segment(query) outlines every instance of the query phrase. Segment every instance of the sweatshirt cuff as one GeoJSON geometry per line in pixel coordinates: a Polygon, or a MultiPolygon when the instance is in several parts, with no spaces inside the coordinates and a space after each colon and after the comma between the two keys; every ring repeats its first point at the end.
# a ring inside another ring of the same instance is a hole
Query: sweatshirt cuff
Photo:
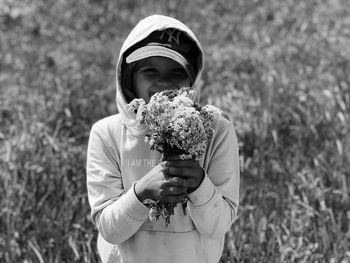
{"type": "Polygon", "coordinates": [[[136,220],[143,221],[147,219],[149,210],[145,205],[140,202],[136,195],[134,190],[135,184],[135,182],[130,189],[125,193],[123,200],[121,209],[129,216],[134,219],[136,220]]]}
{"type": "Polygon", "coordinates": [[[189,199],[192,201],[188,203],[192,206],[197,207],[202,206],[209,202],[213,197],[215,193],[215,187],[214,185],[206,174],[205,175],[203,181],[197,189],[189,195],[189,199]]]}

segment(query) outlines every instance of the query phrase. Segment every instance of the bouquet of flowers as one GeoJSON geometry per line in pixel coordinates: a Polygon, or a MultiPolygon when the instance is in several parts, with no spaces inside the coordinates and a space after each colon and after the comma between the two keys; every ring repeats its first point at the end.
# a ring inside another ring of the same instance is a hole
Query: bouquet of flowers
{"type": "MultiPolygon", "coordinates": [[[[146,126],[147,130],[145,140],[150,146],[150,150],[157,150],[163,154],[162,160],[166,160],[169,155],[176,154],[182,159],[192,159],[199,160],[205,152],[206,146],[213,136],[213,126],[214,120],[221,117],[221,111],[213,106],[207,105],[202,107],[198,103],[194,101],[194,91],[187,87],[178,89],[165,90],[155,94],[151,98],[147,105],[143,99],[135,99],[128,104],[128,111],[132,113],[136,114],[136,120],[138,125],[146,126]]],[[[147,205],[151,206],[150,215],[150,220],[158,219],[161,214],[164,217],[167,224],[170,222],[170,216],[173,212],[175,204],[163,204],[158,201],[150,200],[146,200],[147,205]]],[[[185,211],[187,199],[182,204],[185,211]]]]}

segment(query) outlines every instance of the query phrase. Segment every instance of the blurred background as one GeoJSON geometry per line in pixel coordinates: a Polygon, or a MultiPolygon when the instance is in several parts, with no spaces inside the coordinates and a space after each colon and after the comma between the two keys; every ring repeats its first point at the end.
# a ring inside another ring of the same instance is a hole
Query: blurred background
{"type": "Polygon", "coordinates": [[[221,262],[350,262],[350,2],[346,0],[212,0],[172,1],[138,0],[0,0],[0,262],[99,262],[96,250],[96,231],[90,220],[90,211],[87,199],[85,176],[86,148],[91,125],[99,119],[117,112],[115,101],[115,66],[119,50],[127,34],[138,21],[148,15],[156,13],[175,17],[187,24],[196,34],[203,46],[206,58],[202,84],[201,101],[220,107],[235,125],[239,139],[241,163],[241,185],[239,217],[228,234],[221,262]]]}

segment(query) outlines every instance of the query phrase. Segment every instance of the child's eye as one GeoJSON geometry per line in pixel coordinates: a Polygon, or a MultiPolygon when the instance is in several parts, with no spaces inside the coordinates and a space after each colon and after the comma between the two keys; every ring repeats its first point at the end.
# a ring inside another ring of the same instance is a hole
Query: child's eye
{"type": "Polygon", "coordinates": [[[172,72],[172,74],[178,77],[185,77],[183,78],[187,77],[187,73],[182,69],[174,69],[172,72]]]}
{"type": "Polygon", "coordinates": [[[156,74],[158,71],[154,68],[145,68],[141,69],[141,72],[148,75],[151,74],[156,74]]]}

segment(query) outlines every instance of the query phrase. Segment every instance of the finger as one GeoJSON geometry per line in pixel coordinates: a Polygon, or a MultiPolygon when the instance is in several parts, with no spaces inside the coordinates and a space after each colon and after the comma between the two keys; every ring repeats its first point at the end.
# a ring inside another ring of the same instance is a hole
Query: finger
{"type": "Polygon", "coordinates": [[[169,192],[169,189],[167,194],[167,190],[161,191],[161,192],[158,198],[161,202],[166,202],[175,203],[180,201],[187,197],[187,190],[189,189],[177,189],[176,191],[180,191],[182,193],[175,194],[175,189],[170,189],[170,190],[169,192]],[[168,193],[170,192],[172,192],[173,194],[168,193]]]}
{"type": "Polygon", "coordinates": [[[190,178],[186,180],[185,181],[187,188],[188,189],[194,188],[197,187],[198,184],[196,180],[192,178],[190,178]]]}
{"type": "Polygon", "coordinates": [[[188,159],[184,160],[179,159],[177,160],[167,160],[165,163],[165,167],[192,167],[199,166],[199,162],[192,159],[188,159]]]}
{"type": "Polygon", "coordinates": [[[193,173],[192,169],[190,169],[186,167],[168,167],[167,166],[166,173],[172,177],[177,177],[184,178],[191,177],[193,173]]]}
{"type": "Polygon", "coordinates": [[[167,187],[164,192],[164,194],[168,195],[168,196],[172,195],[170,196],[175,196],[184,195],[187,191],[187,187],[171,186],[172,187],[167,187]]]}
{"type": "Polygon", "coordinates": [[[179,177],[173,177],[168,180],[168,181],[164,183],[164,189],[168,187],[177,186],[177,187],[181,187],[184,190],[181,192],[185,193],[188,193],[189,189],[196,187],[196,180],[192,178],[186,177],[181,178],[179,177]]]}
{"type": "Polygon", "coordinates": [[[182,178],[175,176],[169,176],[166,181],[165,184],[167,187],[174,186],[185,186],[185,182],[182,178]]]}
{"type": "Polygon", "coordinates": [[[180,160],[182,159],[178,156],[180,155],[172,154],[168,156],[165,162],[169,161],[173,161],[180,160]]]}

